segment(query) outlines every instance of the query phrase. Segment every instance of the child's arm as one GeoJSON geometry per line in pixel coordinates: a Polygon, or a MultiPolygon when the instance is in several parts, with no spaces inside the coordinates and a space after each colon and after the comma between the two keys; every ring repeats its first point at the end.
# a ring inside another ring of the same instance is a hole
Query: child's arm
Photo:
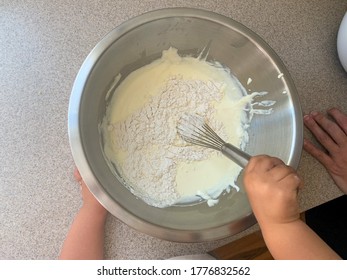
{"type": "Polygon", "coordinates": [[[301,220],[299,219],[289,223],[270,225],[272,224],[262,224],[262,232],[268,248],[272,255],[276,259],[285,259],[308,260],[328,260],[341,259],[318,235],[301,220]]]}
{"type": "Polygon", "coordinates": [[[251,159],[245,170],[244,182],[247,194],[254,213],[257,219],[269,250],[275,259],[339,259],[340,257],[322,240],[304,223],[300,219],[300,215],[297,196],[298,191],[301,186],[301,181],[294,169],[284,164],[280,159],[267,156],[256,156],[251,159]]]}
{"type": "Polygon", "coordinates": [[[106,218],[108,213],[102,205],[92,195],[83,181],[78,171],[76,169],[75,174],[76,179],[80,182],[82,188],[83,204],[72,225],[63,245],[59,259],[104,259],[104,230],[106,218]]]}

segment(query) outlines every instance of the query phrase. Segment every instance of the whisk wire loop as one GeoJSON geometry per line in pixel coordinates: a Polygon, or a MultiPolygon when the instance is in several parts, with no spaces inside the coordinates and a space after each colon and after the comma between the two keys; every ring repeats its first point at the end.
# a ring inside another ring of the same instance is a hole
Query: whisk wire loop
{"type": "Polygon", "coordinates": [[[209,125],[205,123],[203,119],[196,115],[184,115],[181,120],[177,128],[182,138],[187,142],[198,145],[206,147],[215,149],[220,151],[222,147],[225,143],[209,125]]]}
{"type": "Polygon", "coordinates": [[[177,126],[177,130],[179,134],[186,142],[197,145],[205,147],[214,149],[222,152],[226,156],[230,159],[237,163],[239,166],[244,167],[248,164],[250,157],[249,155],[236,147],[224,141],[200,116],[196,115],[187,115],[182,116],[177,126]]]}

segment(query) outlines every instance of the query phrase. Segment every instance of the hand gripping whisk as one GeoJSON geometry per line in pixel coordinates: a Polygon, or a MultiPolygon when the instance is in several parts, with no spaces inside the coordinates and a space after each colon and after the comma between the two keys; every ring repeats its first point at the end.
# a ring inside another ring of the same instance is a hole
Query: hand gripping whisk
{"type": "Polygon", "coordinates": [[[243,168],[247,165],[249,160],[250,160],[251,156],[229,143],[227,143],[220,138],[204,120],[203,118],[197,115],[185,114],[180,119],[177,126],[177,130],[179,134],[185,141],[189,143],[214,149],[223,152],[221,153],[236,163],[243,168]]]}

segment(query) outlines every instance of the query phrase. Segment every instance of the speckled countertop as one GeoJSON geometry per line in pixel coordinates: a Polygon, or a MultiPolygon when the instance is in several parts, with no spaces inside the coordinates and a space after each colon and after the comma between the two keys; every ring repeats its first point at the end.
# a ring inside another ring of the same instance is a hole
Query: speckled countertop
{"type": "MultiPolygon", "coordinates": [[[[0,197],[0,259],[56,259],[73,218],[81,204],[79,189],[73,177],[74,162],[70,151],[67,129],[67,113],[70,93],[74,79],[84,59],[97,42],[112,29],[127,19],[153,9],[168,7],[191,7],[207,9],[230,17],[242,23],[260,35],[274,49],[284,62],[292,76],[300,96],[303,111],[319,110],[323,111],[335,105],[346,112],[347,75],[339,63],[336,51],[336,37],[339,24],[347,8],[347,2],[339,0],[276,1],[268,0],[209,0],[203,1],[159,0],[123,0],[85,1],[5,0],[0,3],[0,197]]],[[[111,216],[107,220],[106,237],[106,247],[107,259],[162,259],[184,254],[202,253],[239,238],[255,230],[257,225],[232,237],[218,241],[196,244],[181,244],[160,240],[135,231],[111,216]]],[[[305,210],[342,195],[323,168],[304,151],[298,171],[305,180],[305,187],[301,194],[301,208],[305,210]]],[[[311,137],[306,130],[304,136],[311,137]]]]}

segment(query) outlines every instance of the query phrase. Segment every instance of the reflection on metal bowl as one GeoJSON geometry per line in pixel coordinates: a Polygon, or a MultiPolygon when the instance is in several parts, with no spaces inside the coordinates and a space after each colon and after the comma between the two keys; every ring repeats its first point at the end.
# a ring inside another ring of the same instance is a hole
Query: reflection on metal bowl
{"type": "Polygon", "coordinates": [[[300,160],[303,137],[302,113],[296,90],[288,72],[276,53],[257,35],[241,24],[231,19],[208,11],[184,8],[173,8],[153,11],[129,20],[113,30],[96,45],[84,62],[76,78],[70,99],[68,124],[71,148],[77,167],[90,190],[109,212],[133,228],[150,235],[167,240],[181,242],[198,242],[219,239],[235,234],[251,226],[256,222],[242,186],[242,173],[238,181],[241,191],[223,195],[216,206],[210,207],[205,203],[187,207],[154,208],[148,205],[136,197],[120,182],[104,156],[102,138],[99,127],[105,114],[107,93],[116,76],[121,73],[122,77],[160,57],[162,51],[172,46],[178,49],[181,54],[197,56],[207,45],[209,49],[207,60],[216,60],[227,66],[245,87],[252,87],[252,91],[268,91],[267,99],[276,101],[273,113],[267,116],[255,115],[249,129],[250,140],[245,151],[251,155],[267,154],[281,158],[284,162],[296,168],[300,160]],[[249,78],[254,82],[246,86],[249,78]]]}

